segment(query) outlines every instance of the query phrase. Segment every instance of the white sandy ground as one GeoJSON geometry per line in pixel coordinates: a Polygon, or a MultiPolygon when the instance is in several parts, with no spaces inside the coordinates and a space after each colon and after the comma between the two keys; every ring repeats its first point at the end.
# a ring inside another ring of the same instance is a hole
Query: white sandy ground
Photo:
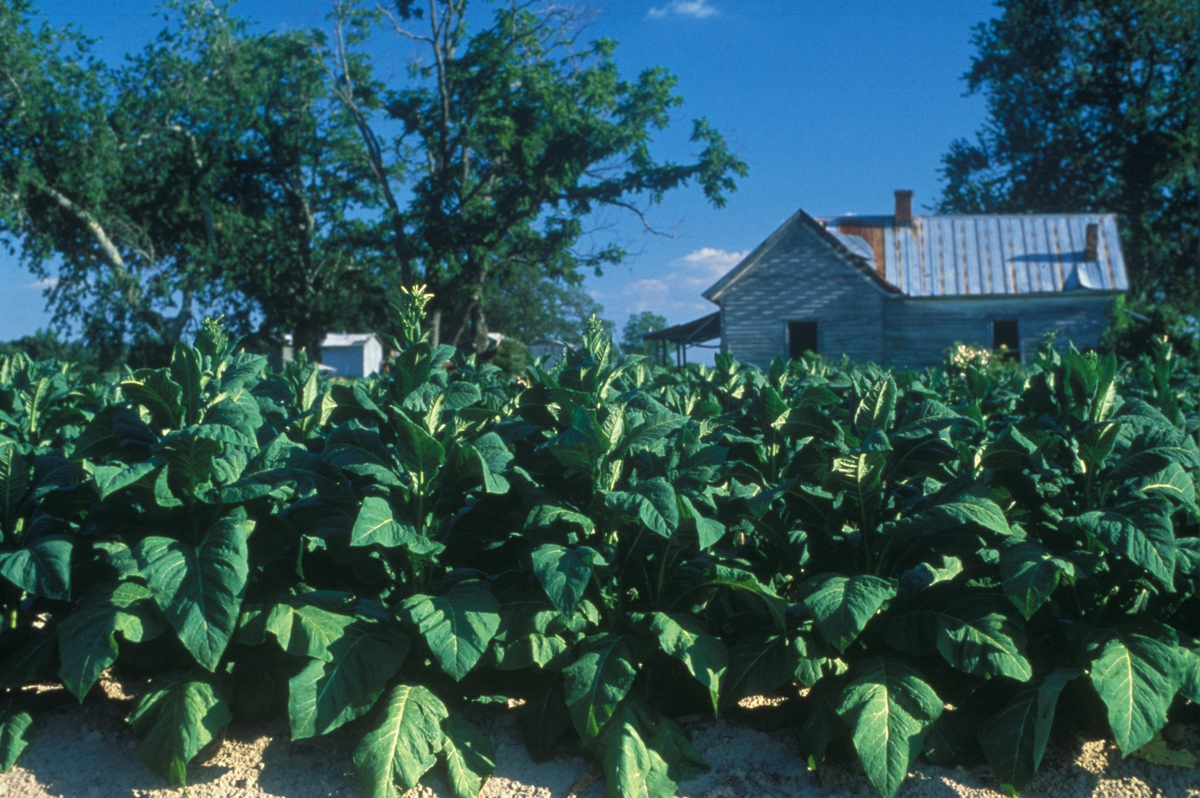
{"type": "MultiPolygon", "coordinates": [[[[0,798],[174,798],[185,795],[142,766],[136,750],[138,742],[121,717],[131,708],[118,687],[108,683],[109,698],[97,690],[80,706],[60,689],[41,691],[35,738],[13,771],[0,776],[0,798]]],[[[261,724],[235,723],[190,766],[188,798],[359,798],[350,756],[357,739],[350,732],[290,743],[284,721],[261,724]]],[[[681,784],[677,795],[689,798],[846,798],[876,795],[864,776],[834,769],[827,773],[823,787],[798,758],[792,730],[766,733],[706,718],[681,723],[702,757],[712,765],[711,773],[681,784]]],[[[1200,771],[1154,765],[1139,759],[1122,760],[1116,747],[1108,741],[1078,739],[1052,743],[1034,783],[1022,794],[1027,798],[1200,798],[1200,771]]],[[[566,752],[543,764],[532,763],[521,742],[513,712],[495,708],[476,718],[495,744],[498,768],[482,794],[487,798],[566,798],[575,787],[579,798],[604,798],[604,785],[586,759],[566,752]]],[[[966,772],[918,764],[898,798],[1000,798],[998,784],[985,767],[966,772]]],[[[430,785],[411,790],[406,798],[447,798],[448,792],[432,777],[430,785]]],[[[1182,744],[1200,754],[1200,723],[1183,729],[1182,744]]]]}

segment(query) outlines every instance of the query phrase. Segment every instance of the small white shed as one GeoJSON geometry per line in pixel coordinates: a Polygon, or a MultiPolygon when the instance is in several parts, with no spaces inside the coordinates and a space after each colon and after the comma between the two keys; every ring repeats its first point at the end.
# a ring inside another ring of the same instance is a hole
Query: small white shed
{"type": "Polygon", "coordinates": [[[570,346],[562,341],[542,339],[534,343],[525,345],[531,360],[544,359],[544,365],[551,366],[564,358],[565,350],[570,346]]]}
{"type": "Polygon", "coordinates": [[[322,344],[322,364],[331,367],[334,371],[334,376],[343,377],[363,377],[380,372],[383,363],[384,347],[382,342],[374,333],[328,333],[322,344]]]}

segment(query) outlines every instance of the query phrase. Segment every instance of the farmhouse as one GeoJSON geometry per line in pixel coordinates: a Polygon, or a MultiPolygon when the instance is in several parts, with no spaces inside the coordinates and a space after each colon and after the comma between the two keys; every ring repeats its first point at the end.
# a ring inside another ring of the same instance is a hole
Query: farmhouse
{"type": "Polygon", "coordinates": [[[1113,214],[913,216],[911,191],[896,191],[895,215],[816,218],[800,210],[702,295],[719,306],[719,312],[645,337],[684,348],[720,338],[720,347],[743,361],[765,366],[775,357],[796,357],[805,351],[902,366],[935,365],[956,340],[1006,350],[1025,361],[1045,333],[1056,330],[1060,344],[1070,341],[1081,347],[1097,345],[1114,298],[1129,287],[1113,214]]]}

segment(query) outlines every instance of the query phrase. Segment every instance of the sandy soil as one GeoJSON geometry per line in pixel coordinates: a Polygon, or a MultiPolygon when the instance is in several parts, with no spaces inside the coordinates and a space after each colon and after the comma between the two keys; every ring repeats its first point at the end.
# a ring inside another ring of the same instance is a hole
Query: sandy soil
{"type": "MultiPolygon", "coordinates": [[[[184,795],[145,768],[137,755],[137,741],[121,718],[130,706],[118,687],[108,684],[108,698],[96,692],[81,706],[60,689],[42,691],[36,719],[37,735],[13,771],[0,776],[0,798],[173,798],[184,795]]],[[[348,730],[315,740],[289,743],[284,722],[261,724],[236,723],[189,768],[189,798],[358,798],[350,755],[361,731],[348,730]]],[[[799,761],[791,731],[766,733],[698,717],[682,723],[699,752],[712,766],[711,773],[681,785],[678,795],[690,798],[846,798],[876,794],[863,776],[834,769],[826,772],[824,786],[799,761]]],[[[1200,798],[1200,771],[1153,765],[1137,758],[1123,761],[1113,743],[1080,739],[1052,744],[1036,780],[1023,795],[1029,798],[1200,798]]],[[[498,767],[483,794],[489,798],[564,798],[578,788],[578,798],[604,798],[604,783],[584,758],[566,752],[543,764],[532,763],[521,744],[513,713],[497,708],[477,718],[495,744],[498,767]]],[[[998,785],[987,769],[953,770],[920,764],[899,794],[903,798],[999,798],[998,785]]],[[[447,798],[447,792],[435,779],[411,792],[409,798],[447,798]]],[[[1182,730],[1182,743],[1200,754],[1200,724],[1182,730]]]]}

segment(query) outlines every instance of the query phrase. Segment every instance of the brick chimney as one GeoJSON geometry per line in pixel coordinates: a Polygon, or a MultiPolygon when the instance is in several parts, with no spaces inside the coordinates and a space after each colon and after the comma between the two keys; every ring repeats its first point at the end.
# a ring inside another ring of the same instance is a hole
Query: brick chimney
{"type": "Polygon", "coordinates": [[[898,226],[906,226],[911,225],[913,221],[912,210],[912,201],[913,191],[909,190],[895,190],[895,216],[894,223],[898,226]]]}
{"type": "Polygon", "coordinates": [[[1086,226],[1085,243],[1084,262],[1098,261],[1098,224],[1093,223],[1086,226]]]}

